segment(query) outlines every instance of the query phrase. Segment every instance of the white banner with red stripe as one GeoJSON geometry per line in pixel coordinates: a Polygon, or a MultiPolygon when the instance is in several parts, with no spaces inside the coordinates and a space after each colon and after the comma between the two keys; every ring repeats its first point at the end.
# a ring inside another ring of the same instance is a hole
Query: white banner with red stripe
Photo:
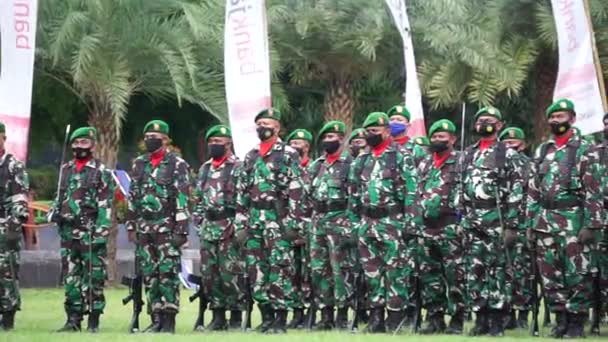
{"type": "Polygon", "coordinates": [[[580,128],[582,134],[589,134],[603,130],[602,116],[606,113],[605,94],[602,95],[601,74],[594,45],[592,28],[586,8],[585,0],[551,0],[554,18],[558,35],[559,55],[559,71],[554,91],[554,99],[563,98],[569,98],[574,102],[577,114],[576,126],[580,128]]]}
{"type": "Polygon", "coordinates": [[[254,121],[255,115],[261,110],[271,106],[271,81],[265,0],[226,0],[225,40],[224,45],[225,83],[229,117],[236,154],[242,158],[258,141],[254,121]]]}
{"type": "Polygon", "coordinates": [[[407,132],[408,136],[413,137],[421,135],[426,135],[426,130],[424,120],[424,114],[422,106],[422,99],[420,87],[416,69],[416,65],[414,52],[409,21],[407,14],[406,4],[406,0],[385,0],[390,10],[396,25],[402,37],[406,73],[405,98],[405,104],[411,115],[410,127],[407,132]]]}
{"type": "Polygon", "coordinates": [[[7,139],[5,149],[18,159],[25,162],[27,157],[32,95],[33,71],[35,56],[35,47],[37,12],[37,0],[0,0],[0,38],[1,44],[0,67],[0,121],[5,122],[7,139]]]}

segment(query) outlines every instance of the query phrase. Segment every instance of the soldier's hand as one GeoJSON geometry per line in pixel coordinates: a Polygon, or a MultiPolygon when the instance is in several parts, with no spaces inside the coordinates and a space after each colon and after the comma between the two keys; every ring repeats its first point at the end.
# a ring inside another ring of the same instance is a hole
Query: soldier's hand
{"type": "Polygon", "coordinates": [[[506,229],[504,232],[504,243],[506,248],[510,248],[514,247],[517,241],[518,236],[517,232],[518,233],[516,229],[506,229]]]}
{"type": "Polygon", "coordinates": [[[246,243],[249,237],[249,236],[248,232],[244,229],[243,229],[235,233],[235,240],[240,246],[244,246],[246,243]]]}
{"type": "Polygon", "coordinates": [[[128,231],[128,241],[133,243],[137,243],[136,232],[132,230],[130,231],[128,231]]]}
{"type": "Polygon", "coordinates": [[[585,245],[592,244],[595,242],[595,235],[593,231],[591,229],[587,228],[583,228],[579,231],[578,235],[578,239],[580,243],[585,245]]]}
{"type": "Polygon", "coordinates": [[[299,238],[297,239],[293,242],[294,246],[304,246],[306,244],[306,240],[302,238],[299,238]]]}

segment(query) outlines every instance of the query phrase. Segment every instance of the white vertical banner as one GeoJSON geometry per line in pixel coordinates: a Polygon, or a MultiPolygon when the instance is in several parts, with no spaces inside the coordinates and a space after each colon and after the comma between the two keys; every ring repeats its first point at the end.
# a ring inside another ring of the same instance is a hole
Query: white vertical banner
{"type": "Polygon", "coordinates": [[[426,135],[426,130],[424,120],[424,115],[422,105],[422,98],[417,72],[414,52],[409,21],[407,13],[405,0],[385,0],[390,10],[396,25],[401,35],[403,43],[404,56],[406,73],[405,96],[405,104],[411,115],[410,127],[407,133],[410,137],[422,135],[426,135]]]}
{"type": "Polygon", "coordinates": [[[260,111],[271,106],[271,81],[265,0],[226,0],[225,40],[224,45],[225,83],[229,117],[236,154],[241,158],[258,142],[254,120],[255,115],[260,111]]]}
{"type": "Polygon", "coordinates": [[[585,0],[551,0],[558,37],[559,53],[559,71],[554,91],[554,99],[563,98],[569,98],[574,102],[577,114],[576,126],[581,129],[582,134],[589,134],[603,130],[602,116],[606,113],[605,100],[601,85],[602,79],[598,77],[601,73],[594,46],[592,27],[587,14],[585,0]]]}
{"type": "Polygon", "coordinates": [[[37,12],[37,0],[0,0],[0,39],[1,43],[0,66],[0,120],[6,124],[7,138],[5,149],[18,159],[25,162],[27,157],[30,119],[33,77],[33,69],[35,57],[35,47],[37,12]]]}

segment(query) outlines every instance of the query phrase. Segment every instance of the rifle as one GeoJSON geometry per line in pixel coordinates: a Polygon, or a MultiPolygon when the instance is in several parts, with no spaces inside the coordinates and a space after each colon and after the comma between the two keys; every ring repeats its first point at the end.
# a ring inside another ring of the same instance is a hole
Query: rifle
{"type": "Polygon", "coordinates": [[[355,288],[354,297],[354,303],[353,307],[354,313],[353,319],[350,325],[349,329],[352,333],[356,333],[358,328],[360,303],[361,288],[363,272],[361,268],[356,276],[354,287],[355,288]]]}
{"type": "MultiPolygon", "coordinates": [[[[63,166],[65,162],[67,145],[68,145],[71,128],[71,124],[67,124],[64,136],[64,141],[62,147],[62,152],[61,159],[59,167],[59,172],[57,186],[57,209],[60,211],[63,195],[61,192],[61,184],[63,177],[63,166]]],[[[61,270],[59,274],[59,279],[58,284],[62,284],[64,278],[67,271],[64,266],[65,262],[64,257],[61,257],[61,262],[60,264],[61,270]]],[[[49,221],[57,223],[59,231],[60,227],[60,212],[56,213],[54,212],[49,215],[48,219],[49,221]]]]}
{"type": "Polygon", "coordinates": [[[594,303],[591,322],[591,334],[593,335],[600,336],[600,322],[602,315],[602,296],[600,288],[600,283],[601,279],[600,272],[597,272],[593,280],[593,295],[594,303]]]}
{"type": "MultiPolygon", "coordinates": [[[[421,325],[422,321],[422,299],[420,291],[421,291],[420,280],[420,264],[418,256],[419,256],[419,251],[418,249],[420,245],[420,241],[417,241],[415,252],[416,253],[414,257],[415,267],[414,282],[415,280],[415,316],[412,329],[412,333],[417,333],[421,325]]],[[[395,333],[399,331],[398,328],[395,333]]]]}
{"type": "Polygon", "coordinates": [[[138,261],[136,257],[135,262],[135,276],[123,276],[121,280],[121,284],[129,287],[129,292],[128,296],[122,299],[123,306],[127,304],[132,301],[133,303],[133,311],[131,320],[129,326],[129,332],[132,333],[138,332],[140,330],[139,323],[139,316],[142,311],[144,303],[143,298],[143,276],[139,272],[138,261]]]}
{"type": "Polygon", "coordinates": [[[248,332],[251,328],[252,324],[251,322],[251,318],[254,302],[253,304],[252,288],[248,272],[246,269],[243,275],[243,280],[245,287],[245,299],[246,303],[245,318],[242,323],[242,328],[243,332],[248,332]]]}
{"type": "Polygon", "coordinates": [[[531,297],[532,303],[532,317],[533,321],[530,332],[531,336],[538,337],[539,335],[539,325],[538,318],[540,306],[540,300],[538,296],[538,273],[536,261],[536,248],[532,248],[531,250],[532,264],[531,262],[533,276],[532,281],[531,297]]]}
{"type": "Polygon", "coordinates": [[[187,278],[188,282],[193,283],[198,285],[198,290],[194,294],[189,297],[189,302],[193,302],[198,299],[199,301],[197,318],[194,325],[194,331],[204,331],[204,315],[208,305],[208,299],[204,292],[204,286],[202,281],[202,277],[192,274],[188,274],[187,278]]]}

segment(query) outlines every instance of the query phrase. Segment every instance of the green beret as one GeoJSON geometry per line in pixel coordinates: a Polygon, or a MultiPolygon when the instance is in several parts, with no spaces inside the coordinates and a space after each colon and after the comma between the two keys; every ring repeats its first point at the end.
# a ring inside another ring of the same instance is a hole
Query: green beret
{"type": "Polygon", "coordinates": [[[286,142],[290,142],[292,140],[305,140],[309,142],[310,143],[312,143],[313,137],[311,133],[308,130],[304,129],[296,129],[290,133],[286,140],[286,142]]]}
{"type": "Polygon", "coordinates": [[[373,126],[388,126],[389,122],[389,118],[387,114],[383,112],[371,112],[367,117],[363,124],[363,128],[367,128],[373,126]]]}
{"type": "Polygon", "coordinates": [[[205,136],[205,141],[212,137],[227,137],[231,138],[231,132],[230,128],[224,125],[217,125],[212,127],[207,131],[207,132],[205,136]]]}
{"type": "Polygon", "coordinates": [[[353,131],[350,136],[348,142],[349,140],[349,144],[353,139],[366,139],[366,133],[364,129],[362,128],[358,128],[354,130],[353,131]]]}
{"type": "Polygon", "coordinates": [[[144,134],[149,132],[153,132],[162,133],[168,135],[169,133],[169,126],[165,121],[159,120],[152,120],[145,125],[143,132],[144,134]]]}
{"type": "Polygon", "coordinates": [[[435,132],[448,132],[453,134],[456,133],[456,128],[455,124],[451,121],[447,119],[441,119],[432,124],[429,130],[428,136],[432,136],[435,132]]]}
{"type": "Polygon", "coordinates": [[[387,114],[389,118],[393,116],[398,115],[402,116],[408,119],[408,121],[411,120],[411,115],[410,113],[404,105],[397,105],[392,107],[388,110],[387,114]]]}
{"type": "Polygon", "coordinates": [[[553,113],[563,111],[572,113],[572,114],[576,116],[574,103],[571,100],[567,99],[560,99],[556,101],[546,110],[546,117],[550,117],[553,113]]]}
{"type": "Polygon", "coordinates": [[[474,118],[476,121],[478,117],[483,116],[492,116],[500,120],[502,120],[503,119],[501,111],[499,109],[489,106],[491,107],[484,107],[478,110],[479,111],[475,114],[474,118]]]}
{"type": "Polygon", "coordinates": [[[4,122],[0,122],[0,133],[4,133],[6,132],[6,128],[4,122]]]}
{"type": "Polygon", "coordinates": [[[430,142],[428,137],[426,136],[418,136],[414,138],[414,141],[417,145],[426,146],[430,145],[430,142]]]}
{"type": "Polygon", "coordinates": [[[80,127],[73,132],[70,137],[70,142],[72,142],[76,139],[81,138],[86,138],[91,140],[96,141],[96,137],[97,133],[96,129],[93,127],[80,127]]]}
{"type": "Polygon", "coordinates": [[[276,109],[272,108],[268,108],[259,112],[255,117],[255,122],[256,122],[260,119],[264,118],[273,119],[277,121],[281,121],[281,112],[276,109]]]}
{"type": "Polygon", "coordinates": [[[523,130],[517,127],[509,127],[505,129],[504,129],[500,135],[498,140],[516,139],[521,140],[525,140],[525,134],[523,130]]]}
{"type": "Polygon", "coordinates": [[[344,134],[346,130],[346,127],[344,123],[340,121],[330,121],[325,124],[321,129],[318,134],[318,137],[321,138],[324,134],[329,133],[335,133],[344,134]]]}

